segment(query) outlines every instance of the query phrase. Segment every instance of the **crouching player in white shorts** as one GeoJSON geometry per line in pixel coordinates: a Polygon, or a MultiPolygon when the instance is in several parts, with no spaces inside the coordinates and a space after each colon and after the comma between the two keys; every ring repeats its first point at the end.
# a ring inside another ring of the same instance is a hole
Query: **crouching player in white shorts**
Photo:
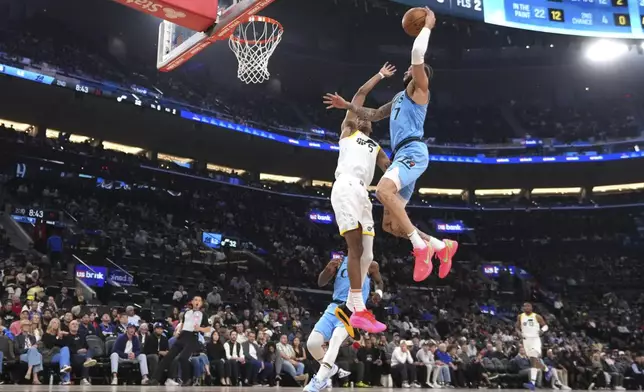
{"type": "MultiPolygon", "coordinates": [[[[333,299],[320,319],[315,325],[307,341],[307,347],[312,356],[321,364],[320,369],[304,389],[305,392],[317,392],[331,386],[331,377],[337,373],[343,378],[351,374],[338,368],[335,362],[339,349],[344,341],[349,335],[344,325],[335,315],[335,309],[346,302],[350,284],[348,277],[348,258],[331,260],[320,274],[318,278],[318,286],[325,287],[331,279],[335,278],[334,284],[333,299]],[[322,347],[325,342],[329,342],[326,354],[322,347]]],[[[379,270],[379,264],[372,260],[369,267],[368,274],[364,280],[361,290],[361,296],[365,302],[369,296],[371,279],[373,279],[377,298],[382,298],[383,282],[379,270]]],[[[356,330],[354,336],[357,341],[361,338],[356,330]]]]}
{"type": "MultiPolygon", "coordinates": [[[[372,130],[370,121],[360,120],[353,112],[347,111],[341,127],[338,162],[331,194],[331,202],[340,233],[345,238],[348,249],[348,275],[350,287],[346,303],[339,306],[335,310],[337,318],[344,324],[349,336],[355,339],[354,333],[355,329],[362,329],[372,333],[385,331],[386,326],[375,319],[372,313],[366,310],[362,292],[363,283],[369,267],[373,259],[374,223],[372,215],[372,206],[367,189],[373,181],[375,166],[377,165],[385,172],[391,163],[389,158],[375,141],[369,138],[372,130]]],[[[380,71],[367,81],[353,97],[352,102],[357,105],[362,105],[367,95],[379,81],[394,74],[395,67],[385,64],[380,71]]]]}
{"type": "Polygon", "coordinates": [[[523,346],[531,364],[530,375],[530,381],[523,386],[534,391],[539,369],[543,369],[542,361],[540,359],[542,355],[542,349],[540,336],[542,332],[548,331],[548,327],[543,318],[539,315],[533,312],[531,303],[525,302],[523,308],[523,313],[518,316],[516,326],[516,330],[523,339],[523,346]]]}

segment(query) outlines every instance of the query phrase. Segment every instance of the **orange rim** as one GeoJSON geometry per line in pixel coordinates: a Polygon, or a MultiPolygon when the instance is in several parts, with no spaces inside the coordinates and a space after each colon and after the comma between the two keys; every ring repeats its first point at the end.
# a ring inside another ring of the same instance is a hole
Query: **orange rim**
{"type": "Polygon", "coordinates": [[[262,22],[271,24],[278,27],[279,33],[270,38],[262,40],[246,40],[235,36],[234,33],[230,36],[230,40],[240,43],[243,43],[251,45],[263,44],[277,40],[279,36],[283,33],[283,27],[280,22],[274,19],[267,17],[257,16],[255,15],[248,18],[248,20],[243,23],[256,22],[262,22]]]}

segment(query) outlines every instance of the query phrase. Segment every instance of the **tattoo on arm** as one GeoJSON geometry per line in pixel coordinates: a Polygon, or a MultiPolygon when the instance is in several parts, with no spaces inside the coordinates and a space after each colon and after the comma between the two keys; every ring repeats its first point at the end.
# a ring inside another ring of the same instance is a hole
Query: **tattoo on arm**
{"type": "Polygon", "coordinates": [[[366,120],[371,121],[379,121],[385,118],[389,117],[391,112],[392,102],[390,102],[377,109],[369,108],[358,106],[352,103],[349,104],[348,109],[353,112],[359,117],[366,120]]]}

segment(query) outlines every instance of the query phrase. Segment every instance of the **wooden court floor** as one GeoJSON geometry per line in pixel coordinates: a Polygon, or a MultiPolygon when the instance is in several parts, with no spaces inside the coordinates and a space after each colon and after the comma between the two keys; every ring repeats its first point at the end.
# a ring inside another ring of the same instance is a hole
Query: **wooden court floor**
{"type": "MultiPolygon", "coordinates": [[[[28,385],[10,385],[0,385],[0,391],[15,392],[87,392],[139,392],[172,391],[187,390],[191,391],[244,392],[273,392],[277,391],[292,392],[301,392],[303,388],[287,387],[187,387],[143,386],[111,386],[107,385],[85,386],[75,386],[45,385],[36,386],[28,385]]],[[[395,389],[389,388],[333,388],[332,391],[351,391],[390,392],[395,389]]],[[[445,391],[458,392],[473,391],[472,389],[445,389],[445,391]]],[[[507,389],[506,392],[526,392],[526,390],[521,390],[507,389]]],[[[399,391],[405,391],[418,390],[420,389],[396,389],[399,391]]],[[[432,391],[432,389],[423,389],[426,391],[432,391]]]]}

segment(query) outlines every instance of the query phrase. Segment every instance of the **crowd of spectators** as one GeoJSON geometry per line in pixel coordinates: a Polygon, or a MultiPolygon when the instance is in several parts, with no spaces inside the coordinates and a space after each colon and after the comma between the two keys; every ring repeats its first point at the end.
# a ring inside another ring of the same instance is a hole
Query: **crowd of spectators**
{"type": "MultiPolygon", "coordinates": [[[[306,351],[305,342],[327,298],[307,292],[340,240],[332,227],[320,227],[306,219],[306,211],[322,202],[266,194],[257,190],[214,184],[209,188],[176,182],[169,193],[164,178],[156,177],[156,187],[135,187],[132,179],[130,190],[97,186],[96,180],[46,176],[9,179],[3,186],[6,202],[65,211],[74,227],[50,233],[64,237],[63,260],[69,262],[72,250],[84,258],[101,251],[135,273],[135,283],[163,302],[157,306],[133,307],[138,301],[126,298],[103,306],[98,298],[85,299],[75,282],[64,278],[59,266],[42,259],[35,251],[16,252],[5,233],[2,237],[3,287],[8,302],[2,313],[5,336],[0,339],[8,376],[14,383],[28,375],[35,384],[55,374],[62,383],[147,382],[174,341],[173,335],[190,298],[198,294],[206,299],[209,322],[217,333],[203,337],[202,347],[192,358],[189,376],[174,363],[165,383],[235,385],[305,383],[319,366],[306,351]],[[231,253],[206,249],[198,235],[206,229],[243,239],[245,251],[266,263],[248,264],[248,271],[230,268],[231,253]],[[213,251],[210,261],[224,263],[201,269],[194,265],[195,255],[213,251]],[[155,284],[173,288],[168,296],[154,293],[155,284]],[[179,272],[193,268],[196,276],[179,272]]],[[[376,249],[387,291],[383,302],[371,308],[388,326],[387,334],[368,337],[359,348],[346,341],[336,362],[351,375],[335,382],[360,387],[380,385],[448,387],[517,386],[527,379],[530,366],[512,324],[521,300],[534,300],[551,328],[543,337],[545,369],[538,383],[559,388],[641,387],[642,380],[641,298],[629,296],[637,284],[638,223],[628,214],[571,212],[560,216],[547,213],[493,214],[475,218],[475,246],[463,248],[462,256],[474,263],[456,267],[446,281],[429,280],[432,290],[409,286],[411,273],[405,245],[386,236],[378,236],[376,249]],[[516,263],[534,276],[530,281],[502,274],[495,282],[480,275],[478,266],[487,259],[516,263]]],[[[128,174],[142,185],[146,175],[132,170],[128,174]]],[[[125,166],[139,158],[116,155],[125,166]]],[[[428,219],[423,211],[413,219],[428,219]]]]}
{"type": "Polygon", "coordinates": [[[583,102],[583,105],[562,107],[552,106],[523,105],[515,103],[513,107],[516,116],[524,130],[532,137],[541,138],[556,138],[560,143],[587,142],[602,142],[610,139],[641,136],[641,130],[636,121],[627,98],[621,99],[583,102]]]}
{"type": "MultiPolygon", "coordinates": [[[[228,285],[216,286],[206,295],[203,284],[192,291],[178,286],[174,298],[177,306],[163,316],[145,315],[132,305],[112,308],[87,302],[72,288],[51,286],[43,288],[47,279],[61,274],[45,262],[36,266],[28,254],[14,252],[4,269],[3,286],[10,299],[0,312],[3,333],[0,337],[0,351],[7,372],[2,375],[15,382],[25,379],[36,385],[53,376],[65,385],[77,382],[84,384],[107,382],[117,385],[121,382],[139,382],[146,384],[174,343],[183,312],[189,308],[188,300],[194,295],[202,295],[206,298],[208,322],[213,328],[212,334],[203,337],[199,348],[190,359],[189,375],[175,361],[168,372],[166,385],[303,385],[319,366],[306,349],[305,342],[314,325],[319,310],[300,305],[299,295],[289,290],[272,290],[270,283],[252,286],[244,282],[243,276],[233,276],[228,285]],[[219,290],[243,297],[244,301],[234,307],[222,300],[219,290]]],[[[513,323],[470,309],[463,310],[453,306],[456,292],[449,289],[442,292],[433,291],[421,298],[422,302],[437,305],[420,316],[401,306],[411,300],[402,292],[392,293],[386,300],[395,310],[385,318],[389,330],[386,334],[367,336],[359,346],[347,341],[341,348],[336,362],[347,377],[337,380],[338,385],[361,387],[384,385],[406,387],[516,387],[528,378],[530,363],[514,330],[513,323]]],[[[588,334],[561,327],[555,316],[545,308],[539,310],[553,328],[543,336],[545,368],[538,378],[538,385],[551,386],[556,389],[611,387],[616,390],[641,387],[644,358],[635,351],[609,346],[588,334]]],[[[375,312],[383,311],[382,305],[372,305],[375,312]]]]}

